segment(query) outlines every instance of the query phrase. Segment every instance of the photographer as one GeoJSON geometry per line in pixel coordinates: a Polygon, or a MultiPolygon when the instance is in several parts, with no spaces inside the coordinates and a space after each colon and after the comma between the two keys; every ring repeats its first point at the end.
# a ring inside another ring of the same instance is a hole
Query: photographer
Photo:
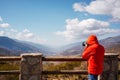
{"type": "Polygon", "coordinates": [[[90,35],[87,40],[87,41],[83,43],[83,46],[85,46],[85,48],[82,54],[82,58],[86,60],[87,60],[88,64],[88,75],[89,73],[88,77],[89,79],[87,80],[98,80],[98,75],[102,74],[103,68],[104,57],[104,53],[105,51],[103,46],[99,44],[98,40],[97,39],[96,35],[90,35]]]}

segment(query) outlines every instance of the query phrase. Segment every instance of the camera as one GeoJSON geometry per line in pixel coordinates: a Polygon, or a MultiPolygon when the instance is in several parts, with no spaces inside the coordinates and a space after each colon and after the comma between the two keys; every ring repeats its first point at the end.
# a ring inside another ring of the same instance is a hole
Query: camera
{"type": "Polygon", "coordinates": [[[83,41],[82,46],[88,46],[90,45],[85,42],[84,43],[83,41]]]}

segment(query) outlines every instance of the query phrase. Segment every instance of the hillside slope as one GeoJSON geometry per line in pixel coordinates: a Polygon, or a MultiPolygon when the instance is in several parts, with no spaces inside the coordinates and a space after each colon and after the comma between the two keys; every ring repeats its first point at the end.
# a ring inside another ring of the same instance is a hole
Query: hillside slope
{"type": "MultiPolygon", "coordinates": [[[[11,52],[9,53],[5,52],[7,53],[5,53],[4,54],[8,55],[19,55],[23,53],[43,53],[45,55],[49,55],[47,54],[51,53],[49,49],[48,51],[48,48],[45,46],[39,44],[38,43],[36,47],[34,43],[33,43],[21,41],[12,39],[7,37],[1,36],[0,39],[0,45],[1,51],[3,50],[1,49],[8,50],[11,52]]],[[[3,53],[1,53],[0,54],[2,55],[3,53]]]]}
{"type": "MultiPolygon", "coordinates": [[[[114,37],[109,37],[105,39],[99,41],[101,45],[102,44],[105,48],[105,52],[109,53],[113,53],[118,54],[120,55],[120,36],[116,36],[114,37]]],[[[64,49],[60,52],[58,53],[65,56],[79,55],[81,55],[81,54],[83,51],[84,47],[82,46],[82,42],[76,42],[78,43],[73,43],[70,48],[65,49],[63,48],[64,49]],[[72,46],[73,45],[75,46],[72,46]]],[[[69,44],[68,46],[70,46],[69,44]]],[[[66,45],[66,47],[67,47],[67,46],[66,45]]]]}
{"type": "Polygon", "coordinates": [[[120,56],[120,36],[114,36],[116,37],[111,37],[101,40],[100,39],[100,43],[104,46],[107,53],[112,53],[119,54],[120,56]]]}

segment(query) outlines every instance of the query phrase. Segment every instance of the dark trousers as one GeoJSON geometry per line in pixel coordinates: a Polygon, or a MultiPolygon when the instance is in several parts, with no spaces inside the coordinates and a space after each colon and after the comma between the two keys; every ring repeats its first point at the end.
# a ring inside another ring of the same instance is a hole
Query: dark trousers
{"type": "Polygon", "coordinates": [[[88,80],[98,80],[98,75],[90,74],[88,76],[88,80]]]}

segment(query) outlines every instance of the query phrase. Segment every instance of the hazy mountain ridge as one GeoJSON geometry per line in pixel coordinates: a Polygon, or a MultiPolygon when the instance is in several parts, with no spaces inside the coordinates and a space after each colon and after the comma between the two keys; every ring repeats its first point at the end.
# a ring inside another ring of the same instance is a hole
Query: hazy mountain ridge
{"type": "MultiPolygon", "coordinates": [[[[105,52],[110,53],[120,54],[120,36],[116,36],[114,37],[110,37],[100,40],[99,39],[100,44],[102,44],[105,48],[105,52]]],[[[84,47],[82,46],[82,42],[79,42],[71,44],[75,46],[71,46],[70,48],[62,50],[59,54],[66,56],[75,55],[81,55],[81,54],[83,51],[84,47]]],[[[69,46],[69,45],[68,44],[68,46],[69,46]]],[[[67,47],[67,46],[66,45],[66,47],[67,47]]]]}
{"type": "Polygon", "coordinates": [[[52,55],[56,52],[54,52],[55,49],[49,46],[35,43],[26,41],[22,41],[23,44],[26,44],[34,47],[40,51],[38,52],[40,52],[45,55],[52,55]]]}
{"type": "Polygon", "coordinates": [[[82,53],[83,49],[83,48],[81,44],[83,43],[79,42],[76,42],[78,43],[74,43],[67,45],[63,47],[62,48],[60,52],[59,50],[59,54],[65,56],[78,55],[81,53],[82,53]]]}
{"type": "MultiPolygon", "coordinates": [[[[2,36],[1,38],[0,36],[0,55],[19,55],[23,53],[41,53],[45,56],[57,55],[68,56],[77,55],[81,55],[81,54],[83,51],[84,47],[82,46],[82,42],[78,42],[66,45],[56,50],[56,49],[51,48],[51,47],[40,44],[29,42],[16,40],[6,37],[2,36]]],[[[115,36],[117,37],[109,37],[105,39],[99,40],[100,44],[102,44],[105,48],[106,52],[112,53],[116,53],[120,54],[120,36],[115,36]]]]}
{"type": "Polygon", "coordinates": [[[6,55],[10,56],[11,54],[14,55],[16,54],[12,51],[5,48],[0,48],[0,56],[6,56],[6,55]]]}
{"type": "MultiPolygon", "coordinates": [[[[0,39],[0,47],[2,51],[2,49],[10,52],[8,53],[3,53],[6,55],[19,55],[23,53],[38,53],[36,52],[41,53],[45,54],[43,55],[48,55],[50,52],[51,51],[46,49],[49,49],[45,46],[41,46],[43,45],[36,44],[38,46],[36,46],[35,47],[35,43],[21,41],[12,39],[7,37],[1,36],[0,39]]],[[[3,54],[1,50],[0,54],[3,54]]]]}
{"type": "Polygon", "coordinates": [[[111,53],[119,54],[120,56],[120,36],[114,36],[116,37],[111,37],[101,40],[100,42],[105,48],[106,52],[111,53]]]}
{"type": "Polygon", "coordinates": [[[112,46],[120,44],[120,36],[117,36],[113,37],[109,37],[105,39],[98,41],[107,48],[109,47],[113,47],[112,46]]]}

